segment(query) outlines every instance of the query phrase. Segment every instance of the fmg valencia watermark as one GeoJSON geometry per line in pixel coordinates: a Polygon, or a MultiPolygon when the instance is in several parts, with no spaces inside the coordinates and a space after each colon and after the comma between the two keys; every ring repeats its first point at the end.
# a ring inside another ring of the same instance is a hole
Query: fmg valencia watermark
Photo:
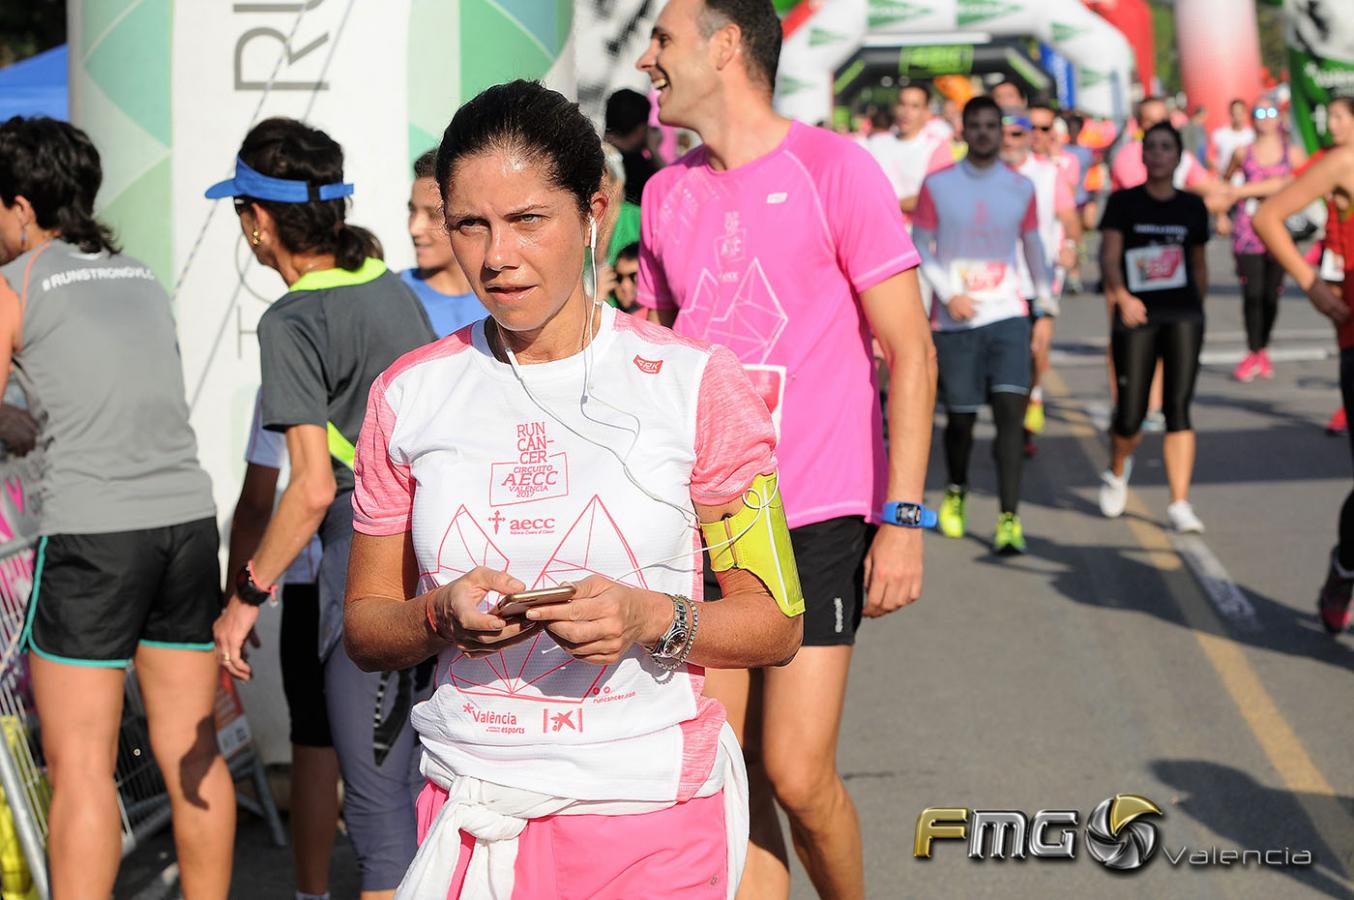
{"type": "Polygon", "coordinates": [[[1121,793],[1100,802],[1085,819],[1084,835],[1080,811],[1063,809],[1039,810],[1031,816],[1016,810],[983,810],[960,807],[931,807],[922,811],[917,820],[914,843],[914,858],[930,860],[936,841],[965,842],[970,860],[1074,860],[1079,856],[1078,836],[1086,854],[1112,872],[1127,873],[1138,871],[1151,862],[1158,850],[1172,867],[1301,867],[1313,865],[1313,855],[1308,849],[1194,847],[1183,844],[1172,846],[1164,841],[1159,825],[1166,815],[1156,803],[1141,795],[1121,793]]]}

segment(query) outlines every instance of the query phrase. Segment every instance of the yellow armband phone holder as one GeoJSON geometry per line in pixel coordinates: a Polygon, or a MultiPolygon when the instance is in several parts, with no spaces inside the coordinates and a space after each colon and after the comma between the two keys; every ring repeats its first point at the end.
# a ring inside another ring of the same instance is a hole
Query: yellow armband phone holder
{"type": "Polygon", "coordinates": [[[716,522],[702,524],[701,529],[709,552],[711,567],[717,573],[739,568],[756,575],[767,587],[783,613],[790,618],[804,613],[804,600],[783,505],[778,489],[777,474],[758,475],[743,496],[744,509],[716,522]]]}

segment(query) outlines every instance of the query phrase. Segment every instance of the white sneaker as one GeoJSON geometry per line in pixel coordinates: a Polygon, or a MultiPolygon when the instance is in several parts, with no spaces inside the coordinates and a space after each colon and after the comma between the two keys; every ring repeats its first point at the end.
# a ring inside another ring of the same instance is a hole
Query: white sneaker
{"type": "Polygon", "coordinates": [[[1178,533],[1203,533],[1205,529],[1203,524],[1194,511],[1188,500],[1182,500],[1171,503],[1167,509],[1167,515],[1171,528],[1178,533]]]}
{"type": "Polygon", "coordinates": [[[1110,468],[1102,473],[1101,479],[1102,483],[1099,492],[1099,505],[1103,515],[1109,518],[1119,517],[1123,512],[1126,505],[1128,484],[1132,469],[1133,460],[1130,456],[1125,462],[1122,476],[1115,476],[1110,468]]]}

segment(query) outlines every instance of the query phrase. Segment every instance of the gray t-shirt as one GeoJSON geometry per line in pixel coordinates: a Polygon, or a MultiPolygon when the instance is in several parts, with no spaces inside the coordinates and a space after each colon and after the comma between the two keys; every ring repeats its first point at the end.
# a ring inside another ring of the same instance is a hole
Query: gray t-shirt
{"type": "Polygon", "coordinates": [[[190,425],[176,331],[168,295],[146,266],[123,254],[88,254],[58,239],[22,255],[0,269],[0,290],[15,293],[22,312],[21,348],[12,357],[33,408],[38,410],[45,455],[41,473],[42,535],[130,531],[184,523],[216,515],[210,480],[198,464],[195,436],[190,425]]]}
{"type": "Polygon", "coordinates": [[[436,339],[426,313],[417,297],[379,259],[370,259],[355,273],[338,268],[303,275],[284,296],[270,306],[259,322],[262,375],[262,424],[267,430],[280,431],[302,423],[330,427],[330,448],[338,495],[343,496],[355,487],[350,457],[343,462],[340,447],[356,445],[366,409],[371,383],[402,354],[436,339]]]}

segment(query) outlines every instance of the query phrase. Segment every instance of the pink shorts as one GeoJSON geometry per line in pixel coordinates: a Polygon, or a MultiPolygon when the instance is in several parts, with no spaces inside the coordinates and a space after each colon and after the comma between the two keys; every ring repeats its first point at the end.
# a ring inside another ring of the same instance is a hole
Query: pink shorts
{"type": "MultiPolygon", "coordinates": [[[[620,816],[586,815],[551,816],[529,821],[519,838],[513,900],[535,900],[552,897],[592,898],[596,900],[658,896],[696,900],[722,900],[726,899],[727,851],[723,794],[715,794],[652,813],[620,816]]],[[[421,843],[447,796],[446,790],[428,782],[416,801],[418,838],[421,843]]],[[[448,895],[449,900],[459,898],[474,845],[473,837],[462,831],[462,850],[448,895]]]]}

